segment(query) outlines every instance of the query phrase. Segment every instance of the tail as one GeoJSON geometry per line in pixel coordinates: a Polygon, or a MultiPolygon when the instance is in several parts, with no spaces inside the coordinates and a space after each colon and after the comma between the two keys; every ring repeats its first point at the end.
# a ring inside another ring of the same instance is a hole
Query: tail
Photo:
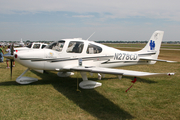
{"type": "Polygon", "coordinates": [[[155,31],[152,35],[150,39],[146,45],[142,50],[138,51],[138,56],[139,54],[140,59],[145,60],[152,60],[151,63],[152,64],[156,63],[156,61],[159,61],[157,59],[160,52],[161,43],[163,38],[164,32],[165,31],[155,31]]]}

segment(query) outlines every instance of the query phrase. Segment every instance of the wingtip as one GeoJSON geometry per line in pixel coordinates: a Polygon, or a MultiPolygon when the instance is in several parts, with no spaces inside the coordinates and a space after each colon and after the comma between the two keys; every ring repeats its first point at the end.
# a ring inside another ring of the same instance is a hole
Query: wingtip
{"type": "Polygon", "coordinates": [[[168,77],[169,76],[175,75],[175,73],[167,73],[168,77]]]}

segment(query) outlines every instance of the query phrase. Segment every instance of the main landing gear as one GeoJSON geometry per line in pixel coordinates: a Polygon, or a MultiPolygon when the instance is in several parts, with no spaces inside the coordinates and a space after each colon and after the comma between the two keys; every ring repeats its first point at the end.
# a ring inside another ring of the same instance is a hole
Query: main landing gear
{"type": "Polygon", "coordinates": [[[81,75],[83,80],[84,81],[80,82],[79,86],[83,89],[92,89],[98,87],[99,87],[103,84],[101,83],[89,80],[88,79],[86,73],[87,72],[80,72],[81,75]]]}

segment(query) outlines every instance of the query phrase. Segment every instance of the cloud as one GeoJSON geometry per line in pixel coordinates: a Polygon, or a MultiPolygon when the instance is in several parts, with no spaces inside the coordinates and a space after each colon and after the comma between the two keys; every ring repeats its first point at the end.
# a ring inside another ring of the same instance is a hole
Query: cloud
{"type": "Polygon", "coordinates": [[[125,18],[135,16],[140,16],[150,18],[161,19],[165,19],[173,21],[180,21],[180,6],[179,8],[180,1],[178,0],[170,0],[172,1],[166,0],[130,0],[126,1],[122,0],[110,0],[112,1],[106,0],[93,0],[89,1],[79,0],[30,0],[32,1],[26,0],[14,0],[16,1],[8,0],[1,0],[0,3],[0,13],[6,14],[10,14],[18,12],[27,13],[35,13],[47,11],[48,12],[55,12],[60,11],[75,12],[83,15],[75,16],[72,17],[94,17],[92,16],[87,16],[83,14],[86,13],[98,13],[100,14],[109,13],[112,15],[105,15],[107,19],[108,18],[125,18]]]}
{"type": "Polygon", "coordinates": [[[92,15],[75,15],[71,17],[83,18],[91,18],[95,16],[92,15]]]}
{"type": "Polygon", "coordinates": [[[180,25],[180,6],[179,8],[180,0],[125,0],[97,0],[86,1],[84,0],[0,0],[0,39],[19,39],[21,38],[45,40],[56,40],[62,38],[82,37],[87,39],[95,30],[96,34],[90,39],[99,40],[147,40],[151,33],[156,30],[164,30],[166,34],[164,38],[166,40],[176,40],[180,39],[179,33],[180,25]]]}

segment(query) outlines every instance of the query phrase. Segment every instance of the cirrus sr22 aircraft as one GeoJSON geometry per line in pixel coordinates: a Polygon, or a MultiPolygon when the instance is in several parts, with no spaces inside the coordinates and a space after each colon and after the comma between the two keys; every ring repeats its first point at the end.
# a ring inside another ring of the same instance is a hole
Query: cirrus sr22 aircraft
{"type": "Polygon", "coordinates": [[[119,69],[114,69],[112,68],[117,67],[135,65],[141,65],[154,64],[158,61],[169,62],[174,62],[170,61],[157,59],[160,51],[160,48],[164,32],[162,31],[155,31],[150,39],[146,45],[142,50],[134,52],[123,51],[103,45],[92,41],[77,39],[64,39],[54,42],[49,45],[44,49],[34,49],[23,51],[17,51],[13,53],[15,54],[9,55],[4,55],[4,57],[13,59],[18,62],[24,66],[28,68],[25,72],[20,75],[16,80],[19,84],[28,84],[33,82],[38,81],[38,79],[29,77],[22,77],[28,70],[32,69],[43,73],[43,71],[58,71],[58,77],[67,77],[73,75],[72,71],[77,71],[81,74],[83,81],[78,84],[83,89],[92,89],[98,87],[102,85],[101,83],[89,80],[88,79],[86,74],[87,72],[92,73],[98,73],[98,75],[111,74],[117,75],[120,80],[124,76],[131,76],[135,77],[134,82],[136,81],[136,77],[154,76],[169,75],[174,75],[174,73],[153,73],[136,71],[119,69]]]}

